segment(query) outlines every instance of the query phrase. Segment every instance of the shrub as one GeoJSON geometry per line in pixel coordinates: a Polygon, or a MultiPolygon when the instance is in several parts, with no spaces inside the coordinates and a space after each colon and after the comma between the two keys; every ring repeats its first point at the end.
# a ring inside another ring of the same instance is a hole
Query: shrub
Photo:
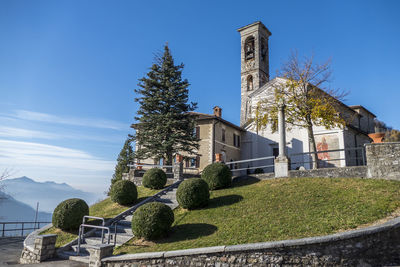
{"type": "Polygon", "coordinates": [[[210,190],[225,188],[231,185],[232,179],[232,174],[229,168],[225,164],[218,162],[217,163],[213,163],[205,167],[205,168],[202,173],[201,177],[206,181],[208,185],[210,190]]]}
{"type": "Polygon", "coordinates": [[[122,205],[128,205],[134,203],[137,199],[138,194],[137,191],[136,185],[132,182],[128,180],[117,180],[112,186],[110,191],[111,199],[112,201],[122,205]]]}
{"type": "Polygon", "coordinates": [[[139,238],[143,238],[147,240],[153,240],[165,236],[169,231],[174,220],[174,214],[171,208],[163,203],[156,202],[152,202],[143,205],[137,209],[134,213],[132,217],[132,230],[135,236],[139,238]]]}
{"type": "Polygon", "coordinates": [[[153,189],[161,189],[166,185],[167,179],[165,172],[161,169],[157,168],[153,168],[146,171],[143,177],[142,183],[144,187],[150,188],[153,189]]]}
{"type": "Polygon", "coordinates": [[[82,217],[89,214],[89,208],[87,204],[84,200],[77,198],[72,198],[61,202],[55,209],[53,213],[52,220],[53,226],[60,229],[65,230],[73,230],[78,229],[82,221],[82,217]]]}
{"type": "Polygon", "coordinates": [[[254,174],[260,174],[264,173],[264,170],[261,168],[257,168],[254,170],[254,174]]]}
{"type": "Polygon", "coordinates": [[[179,204],[182,208],[191,209],[202,207],[207,205],[210,197],[208,184],[202,179],[198,178],[195,178],[183,181],[179,186],[176,193],[177,200],[179,204]]]}

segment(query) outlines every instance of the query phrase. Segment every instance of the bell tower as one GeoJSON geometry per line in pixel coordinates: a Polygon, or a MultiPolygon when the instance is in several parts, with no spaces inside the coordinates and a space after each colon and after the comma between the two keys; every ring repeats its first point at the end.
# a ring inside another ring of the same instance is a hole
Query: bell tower
{"type": "Polygon", "coordinates": [[[238,31],[241,37],[241,103],[240,124],[241,126],[247,122],[251,117],[251,109],[248,105],[248,95],[254,91],[261,87],[269,81],[269,64],[268,43],[268,39],[271,33],[262,23],[258,21],[249,25],[239,28],[238,31]]]}

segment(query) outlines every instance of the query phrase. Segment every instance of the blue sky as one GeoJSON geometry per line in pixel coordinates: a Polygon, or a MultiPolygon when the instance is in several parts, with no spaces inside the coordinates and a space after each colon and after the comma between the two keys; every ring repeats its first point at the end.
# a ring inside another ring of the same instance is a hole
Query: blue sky
{"type": "Polygon", "coordinates": [[[400,128],[398,101],[400,94],[398,79],[400,75],[400,30],[400,1],[121,1],[34,1],[0,0],[0,169],[11,168],[15,177],[25,175],[40,181],[49,180],[68,183],[79,188],[99,193],[107,189],[117,156],[130,129],[137,106],[133,99],[138,79],[146,74],[153,61],[154,53],[161,50],[167,41],[177,63],[185,63],[184,76],[190,83],[190,100],[198,103],[198,112],[210,113],[213,106],[222,106],[224,118],[238,125],[240,108],[240,37],[236,30],[240,27],[261,20],[272,33],[270,40],[270,70],[272,78],[294,48],[301,55],[314,54],[319,62],[332,58],[333,78],[329,86],[351,91],[345,103],[351,105],[363,105],[393,128],[400,128]]]}

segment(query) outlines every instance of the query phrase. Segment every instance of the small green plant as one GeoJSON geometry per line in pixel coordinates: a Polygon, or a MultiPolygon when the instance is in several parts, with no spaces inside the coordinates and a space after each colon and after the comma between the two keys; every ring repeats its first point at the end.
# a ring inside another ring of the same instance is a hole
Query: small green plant
{"type": "Polygon", "coordinates": [[[167,179],[165,172],[161,169],[157,168],[153,168],[146,171],[143,177],[142,183],[144,187],[150,188],[153,189],[161,189],[166,185],[167,179]]]}
{"type": "Polygon", "coordinates": [[[182,208],[189,209],[194,209],[206,206],[208,203],[210,196],[208,184],[202,179],[198,178],[192,178],[194,179],[189,179],[182,182],[179,186],[176,194],[178,203],[182,208]]]}
{"type": "Polygon", "coordinates": [[[206,181],[208,185],[210,190],[220,189],[225,188],[230,186],[232,182],[232,174],[229,168],[225,164],[218,162],[206,166],[202,173],[201,178],[205,180],[206,181]]]}
{"type": "Polygon", "coordinates": [[[254,170],[254,174],[260,174],[264,173],[264,170],[261,168],[257,168],[254,170]]]}
{"type": "Polygon", "coordinates": [[[52,222],[53,226],[62,230],[73,230],[78,229],[82,221],[82,217],[89,214],[89,208],[87,204],[84,200],[77,198],[72,198],[61,202],[54,210],[52,218],[52,222]]]}
{"type": "Polygon", "coordinates": [[[135,236],[139,238],[143,238],[147,240],[153,240],[165,236],[169,231],[174,220],[174,214],[171,208],[163,203],[156,202],[152,202],[143,205],[136,210],[133,215],[132,220],[132,230],[135,236]]]}
{"type": "Polygon", "coordinates": [[[134,183],[128,180],[117,180],[112,186],[110,191],[111,199],[112,201],[122,205],[128,205],[134,203],[137,199],[138,194],[136,186],[134,183]]]}

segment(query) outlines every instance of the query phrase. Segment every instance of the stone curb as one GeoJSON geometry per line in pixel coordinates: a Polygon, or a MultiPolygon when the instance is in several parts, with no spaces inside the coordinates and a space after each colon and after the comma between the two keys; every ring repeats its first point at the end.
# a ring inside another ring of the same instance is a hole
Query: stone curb
{"type": "Polygon", "coordinates": [[[164,253],[164,258],[170,257],[183,256],[193,255],[204,254],[216,253],[225,251],[225,246],[215,246],[213,247],[204,247],[200,248],[188,249],[182,250],[168,251],[164,253]]]}
{"type": "Polygon", "coordinates": [[[298,239],[267,242],[254,243],[237,245],[223,246],[208,247],[171,251],[155,252],[145,253],[129,254],[125,255],[108,257],[103,259],[104,262],[111,262],[160,258],[164,258],[186,256],[202,254],[209,254],[229,252],[240,252],[251,251],[289,247],[301,246],[326,243],[355,238],[357,237],[364,236],[400,227],[400,216],[382,224],[376,226],[372,226],[361,229],[347,231],[347,232],[338,233],[330,235],[298,239]]]}
{"type": "Polygon", "coordinates": [[[148,259],[163,258],[165,252],[147,252],[145,253],[129,254],[118,256],[113,256],[105,258],[104,257],[104,261],[118,261],[135,260],[148,259]]]}

